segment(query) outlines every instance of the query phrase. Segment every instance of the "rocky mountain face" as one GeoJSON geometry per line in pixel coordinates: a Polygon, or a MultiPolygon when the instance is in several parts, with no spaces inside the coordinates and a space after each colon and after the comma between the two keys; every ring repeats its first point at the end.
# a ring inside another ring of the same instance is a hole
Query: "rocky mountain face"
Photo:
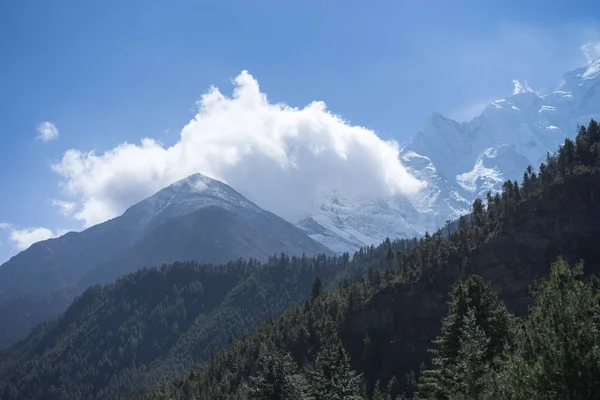
{"type": "Polygon", "coordinates": [[[121,276],[146,266],[159,266],[164,263],[188,260],[216,264],[239,258],[264,260],[276,254],[301,255],[332,254],[329,249],[308,236],[294,225],[260,208],[224,183],[197,174],[177,182],[129,208],[123,215],[78,233],[72,232],[58,238],[39,242],[12,258],[0,268],[0,321],[20,321],[7,338],[1,337],[0,346],[18,337],[35,324],[62,312],[72,297],[80,293],[88,286],[109,283],[121,276]],[[16,317],[14,307],[3,307],[8,304],[21,304],[16,317]],[[26,310],[28,304],[37,310],[26,310]],[[39,308],[48,309],[41,313],[39,308]]]}
{"type": "Polygon", "coordinates": [[[401,160],[413,175],[428,183],[424,189],[410,197],[366,198],[342,198],[334,193],[326,198],[317,213],[296,224],[309,235],[337,252],[354,252],[361,246],[376,245],[386,238],[406,238],[434,231],[468,211],[474,199],[499,190],[506,179],[520,180],[528,165],[536,167],[568,137],[575,137],[577,124],[584,125],[600,116],[600,59],[582,68],[566,73],[557,89],[547,94],[536,93],[515,80],[515,89],[512,95],[488,104],[479,116],[468,122],[458,122],[433,112],[400,153],[401,160]]]}

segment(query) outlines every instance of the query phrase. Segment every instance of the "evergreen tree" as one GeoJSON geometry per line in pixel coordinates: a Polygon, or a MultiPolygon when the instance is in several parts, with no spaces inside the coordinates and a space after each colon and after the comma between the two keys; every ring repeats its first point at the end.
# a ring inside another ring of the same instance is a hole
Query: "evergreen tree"
{"type": "Polygon", "coordinates": [[[248,393],[251,399],[262,400],[304,400],[306,397],[306,382],[301,374],[297,374],[297,367],[289,355],[282,355],[276,352],[265,350],[258,361],[258,371],[257,375],[250,378],[248,393]]]}
{"type": "Polygon", "coordinates": [[[321,351],[317,357],[314,371],[311,371],[309,380],[311,389],[309,398],[312,400],[358,400],[362,399],[361,394],[363,381],[362,376],[357,374],[351,367],[349,357],[340,341],[337,345],[327,344],[321,351]]]}
{"type": "Polygon", "coordinates": [[[550,277],[542,280],[533,289],[533,304],[522,334],[515,333],[517,345],[503,357],[502,368],[489,377],[487,398],[544,399],[600,399],[600,292],[598,282],[595,278],[588,282],[583,282],[581,278],[583,271],[581,263],[571,268],[564,260],[560,259],[552,265],[550,277]]]}
{"type": "Polygon", "coordinates": [[[392,399],[396,399],[400,394],[400,384],[395,375],[390,379],[390,381],[387,387],[387,391],[389,395],[392,399]]]}
{"type": "Polygon", "coordinates": [[[380,388],[380,382],[381,381],[377,380],[374,390],[372,400],[386,400],[386,397],[380,388]]]}
{"type": "Polygon", "coordinates": [[[321,278],[317,275],[314,279],[311,290],[311,299],[315,299],[321,294],[323,290],[323,286],[321,278]]]}
{"type": "Polygon", "coordinates": [[[442,320],[442,334],[434,342],[436,347],[430,350],[433,355],[433,369],[423,371],[419,384],[417,398],[422,399],[447,399],[458,393],[480,393],[483,376],[486,370],[493,367],[494,358],[502,352],[506,343],[510,321],[510,316],[504,305],[498,300],[490,285],[479,276],[473,275],[463,282],[454,285],[449,302],[449,315],[442,320]]]}

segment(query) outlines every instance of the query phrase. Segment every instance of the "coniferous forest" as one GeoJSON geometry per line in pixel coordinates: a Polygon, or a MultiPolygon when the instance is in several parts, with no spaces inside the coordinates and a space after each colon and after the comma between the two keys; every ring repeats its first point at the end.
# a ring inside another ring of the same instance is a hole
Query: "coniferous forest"
{"type": "Polygon", "coordinates": [[[362,249],[352,257],[301,257],[273,256],[267,263],[242,259],[218,266],[183,263],[139,271],[107,286],[89,288],[59,318],[36,327],[29,337],[0,352],[0,399],[107,399],[111,398],[176,399],[600,399],[600,286],[594,275],[600,275],[600,128],[594,120],[579,128],[575,140],[568,140],[538,168],[527,168],[521,181],[505,181],[502,192],[474,201],[470,214],[434,233],[413,240],[388,240],[380,245],[362,249]]]}

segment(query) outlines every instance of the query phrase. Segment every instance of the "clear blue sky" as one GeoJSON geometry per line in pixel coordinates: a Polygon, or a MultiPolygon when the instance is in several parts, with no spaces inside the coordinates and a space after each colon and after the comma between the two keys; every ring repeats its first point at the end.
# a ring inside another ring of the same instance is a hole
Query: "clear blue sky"
{"type": "MultiPolygon", "coordinates": [[[[584,42],[600,40],[599,5],[597,1],[416,1],[369,1],[347,0],[257,1],[59,0],[53,1],[5,0],[0,5],[0,221],[16,227],[81,228],[76,221],[59,215],[50,200],[60,196],[59,177],[49,168],[70,148],[103,152],[125,141],[137,142],[146,135],[172,145],[177,139],[180,128],[193,116],[195,103],[211,84],[229,92],[232,78],[245,68],[254,75],[271,100],[301,107],[314,100],[323,100],[333,112],[353,122],[376,130],[383,137],[406,141],[430,111],[438,111],[457,118],[466,118],[487,101],[509,94],[512,78],[527,79],[534,89],[548,89],[558,82],[561,74],[585,61],[578,48],[584,42]],[[36,126],[44,121],[54,122],[61,136],[47,143],[36,139],[36,126]]],[[[0,232],[0,263],[16,252],[7,228],[0,232]]]]}

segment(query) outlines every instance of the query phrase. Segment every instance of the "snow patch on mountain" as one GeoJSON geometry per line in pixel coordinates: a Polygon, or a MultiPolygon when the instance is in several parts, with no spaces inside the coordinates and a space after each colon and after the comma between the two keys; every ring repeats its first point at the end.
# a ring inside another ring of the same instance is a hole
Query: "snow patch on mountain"
{"type": "Polygon", "coordinates": [[[464,189],[474,194],[481,186],[485,186],[491,190],[496,184],[504,181],[502,173],[496,168],[490,168],[485,166],[484,163],[483,156],[489,156],[490,153],[494,152],[494,148],[487,148],[484,152],[478,159],[472,170],[458,175],[456,177],[458,184],[464,189]]]}
{"type": "Polygon", "coordinates": [[[584,72],[580,75],[582,79],[589,80],[598,78],[599,75],[600,77],[600,59],[596,59],[596,60],[589,64],[586,68],[584,72]]]}

